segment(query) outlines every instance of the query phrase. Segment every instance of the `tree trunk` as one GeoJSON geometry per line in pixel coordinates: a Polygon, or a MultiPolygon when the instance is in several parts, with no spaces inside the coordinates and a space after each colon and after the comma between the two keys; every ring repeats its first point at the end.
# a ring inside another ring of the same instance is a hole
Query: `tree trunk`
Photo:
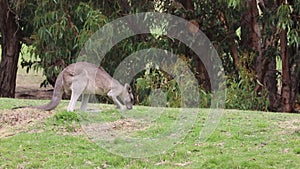
{"type": "MultiPolygon", "coordinates": [[[[291,100],[293,107],[293,111],[297,111],[295,109],[295,105],[296,103],[298,90],[299,86],[300,70],[300,59],[299,61],[295,61],[297,62],[293,64],[291,74],[291,100]]],[[[298,53],[297,57],[299,57],[300,56],[298,53]]]]}
{"type": "Polygon", "coordinates": [[[271,53],[271,55],[273,54],[273,56],[271,56],[266,55],[264,56],[269,58],[268,69],[266,72],[264,80],[264,85],[265,83],[268,91],[268,96],[270,104],[268,108],[269,111],[277,112],[282,110],[281,107],[281,97],[279,93],[278,95],[277,81],[277,77],[276,62],[276,58],[274,57],[272,57],[277,55],[276,54],[271,53]]]}
{"type": "MultiPolygon", "coordinates": [[[[277,73],[278,71],[276,67],[276,59],[278,44],[277,34],[277,30],[273,23],[263,22],[262,25],[262,31],[267,35],[262,39],[263,43],[263,54],[264,58],[268,59],[268,62],[266,66],[267,70],[266,69],[265,77],[263,82],[266,86],[268,91],[269,105],[268,110],[270,111],[277,112],[282,111],[282,101],[281,95],[278,90],[278,83],[277,79],[278,75],[277,73]]],[[[258,5],[260,9],[263,13],[268,13],[270,10],[278,8],[278,4],[271,1],[258,1],[258,5]]]]}
{"type": "MultiPolygon", "coordinates": [[[[295,108],[296,101],[300,102],[297,99],[298,92],[300,92],[299,88],[300,78],[300,45],[290,45],[289,48],[289,53],[288,53],[291,58],[290,68],[291,84],[291,101],[293,106],[293,110],[296,111],[295,108]]],[[[294,24],[295,22],[294,27],[296,27],[297,19],[296,21],[295,19],[294,24]]]]}
{"type": "Polygon", "coordinates": [[[256,52],[257,55],[255,65],[256,80],[257,82],[255,89],[254,89],[257,94],[261,91],[261,86],[264,82],[263,81],[266,71],[267,66],[266,66],[268,61],[267,58],[263,57],[262,50],[262,46],[261,41],[262,39],[260,27],[258,22],[257,19],[259,15],[258,14],[257,1],[255,0],[251,0],[247,1],[244,1],[245,5],[247,5],[248,9],[243,15],[241,19],[241,34],[242,44],[244,48],[250,51],[252,50],[256,52]]]}
{"type": "MultiPolygon", "coordinates": [[[[273,25],[264,24],[261,28],[257,20],[259,16],[257,2],[257,0],[250,0],[244,2],[249,6],[249,10],[245,12],[242,18],[242,44],[246,49],[250,50],[254,50],[257,54],[255,65],[256,80],[257,82],[254,90],[257,94],[261,93],[262,87],[265,86],[268,91],[268,97],[270,104],[268,108],[271,111],[282,111],[282,107],[281,96],[278,92],[277,87],[277,80],[276,59],[276,55],[271,48],[276,48],[276,41],[273,41],[272,38],[265,38],[264,40],[261,31],[267,32],[267,29],[273,29],[273,25]]],[[[269,2],[265,3],[264,1],[259,1],[258,5],[261,10],[265,12],[265,5],[270,7],[274,5],[273,2],[269,2]]],[[[277,32],[274,30],[274,34],[277,32]]]]}
{"type": "Polygon", "coordinates": [[[246,35],[243,36],[248,36],[250,35],[250,40],[252,41],[248,44],[243,44],[247,46],[247,45],[251,44],[252,49],[253,49],[257,52],[258,56],[256,58],[256,65],[255,69],[256,75],[256,79],[258,82],[255,88],[255,91],[259,93],[261,90],[261,84],[265,83],[264,82],[263,80],[265,76],[268,61],[266,57],[263,57],[262,52],[262,46],[261,41],[262,39],[261,32],[257,19],[259,15],[258,13],[257,2],[256,0],[249,0],[248,3],[250,9],[249,10],[249,14],[248,18],[250,19],[250,22],[248,22],[250,29],[250,34],[246,35]]]}
{"type": "MultiPolygon", "coordinates": [[[[300,72],[300,45],[298,44],[291,44],[289,47],[289,56],[290,56],[292,61],[291,64],[290,70],[291,78],[291,99],[293,107],[293,110],[296,111],[296,100],[299,104],[299,100],[297,100],[297,97],[298,92],[300,92],[299,88],[300,72]]],[[[297,25],[298,27],[299,23],[300,14],[295,10],[293,11],[292,12],[292,21],[293,19],[292,29],[298,30],[297,29],[297,25]]],[[[295,6],[295,2],[294,1],[290,1],[289,4],[295,6]]]]}
{"type": "Polygon", "coordinates": [[[287,49],[287,32],[286,30],[282,30],[280,33],[280,46],[282,61],[282,89],[281,93],[282,97],[282,107],[284,112],[291,112],[293,111],[293,107],[291,99],[292,95],[291,90],[291,81],[290,72],[289,67],[290,69],[289,62],[289,57],[287,49]]]}
{"type": "Polygon", "coordinates": [[[182,4],[186,9],[194,11],[194,8],[192,0],[182,0],[180,1],[182,4]]]}
{"type": "Polygon", "coordinates": [[[17,24],[16,21],[16,17],[15,15],[10,8],[8,0],[1,0],[0,3],[0,27],[2,38],[1,46],[2,48],[2,56],[0,66],[0,97],[14,97],[15,93],[16,77],[18,60],[19,58],[19,53],[21,48],[20,39],[20,29],[17,24]]]}

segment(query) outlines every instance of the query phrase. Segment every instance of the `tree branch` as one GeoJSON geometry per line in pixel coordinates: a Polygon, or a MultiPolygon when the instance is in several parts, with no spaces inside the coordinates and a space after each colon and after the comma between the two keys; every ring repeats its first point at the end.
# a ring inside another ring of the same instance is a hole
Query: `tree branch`
{"type": "Polygon", "coordinates": [[[69,11],[66,6],[65,4],[64,6],[64,10],[67,16],[69,24],[74,33],[77,38],[79,37],[79,34],[75,27],[74,22],[73,22],[69,11]]]}
{"type": "Polygon", "coordinates": [[[21,40],[21,42],[27,45],[32,45],[34,41],[28,37],[23,37],[21,40]]]}

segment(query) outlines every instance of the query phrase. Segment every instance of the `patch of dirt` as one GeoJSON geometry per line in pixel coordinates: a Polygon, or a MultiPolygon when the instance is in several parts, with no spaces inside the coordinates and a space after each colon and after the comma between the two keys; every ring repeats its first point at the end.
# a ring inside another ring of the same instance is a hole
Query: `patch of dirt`
{"type": "Polygon", "coordinates": [[[39,88],[41,89],[33,88],[25,88],[23,89],[17,88],[15,95],[15,98],[24,99],[43,99],[41,100],[51,99],[53,91],[53,89],[47,89],[39,88]]]}
{"type": "Polygon", "coordinates": [[[283,129],[282,133],[280,134],[292,134],[296,132],[296,131],[300,131],[300,119],[291,119],[293,120],[282,121],[278,122],[278,124],[279,128],[283,129]]]}
{"type": "Polygon", "coordinates": [[[0,138],[11,136],[17,133],[24,131],[28,125],[32,125],[39,121],[41,121],[53,115],[55,113],[52,111],[42,111],[34,109],[24,108],[25,109],[5,110],[1,110],[0,113],[0,138]]]}
{"type": "MultiPolygon", "coordinates": [[[[55,113],[52,111],[44,111],[33,109],[25,108],[20,109],[8,110],[0,110],[0,138],[11,136],[29,129],[28,127],[49,117],[55,113]]],[[[15,98],[28,99],[51,99],[52,95],[53,89],[52,87],[40,88],[40,84],[42,83],[44,79],[42,73],[40,72],[29,71],[29,73],[26,73],[26,70],[19,67],[17,75],[16,83],[16,87],[15,98]]]]}
{"type": "Polygon", "coordinates": [[[165,161],[166,160],[153,164],[156,166],[171,165],[175,166],[184,167],[189,165],[193,163],[191,162],[187,162],[189,161],[182,163],[174,163],[169,161],[165,161]]]}
{"type": "Polygon", "coordinates": [[[149,127],[150,126],[143,122],[138,121],[134,119],[122,119],[115,121],[111,122],[99,123],[93,123],[85,125],[82,125],[83,130],[87,135],[93,139],[101,139],[106,138],[104,139],[112,140],[121,135],[126,136],[136,131],[140,131],[149,128],[149,127]]]}
{"type": "Polygon", "coordinates": [[[41,72],[29,71],[29,73],[26,73],[26,70],[21,68],[18,71],[17,75],[16,84],[16,91],[15,96],[16,98],[29,99],[50,99],[52,96],[53,89],[51,86],[44,88],[46,87],[42,87],[41,89],[40,85],[43,81],[44,80],[43,76],[41,72]]]}

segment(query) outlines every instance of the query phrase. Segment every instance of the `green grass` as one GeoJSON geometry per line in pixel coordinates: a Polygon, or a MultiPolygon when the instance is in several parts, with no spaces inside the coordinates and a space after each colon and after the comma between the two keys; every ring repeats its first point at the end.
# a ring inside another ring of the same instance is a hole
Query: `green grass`
{"type": "MultiPolygon", "coordinates": [[[[219,125],[212,135],[208,138],[206,142],[199,142],[199,134],[205,121],[208,111],[204,109],[197,109],[198,115],[192,128],[186,133],[186,137],[181,140],[175,145],[161,154],[150,157],[140,158],[126,158],[106,151],[97,139],[89,138],[88,133],[80,132],[81,128],[80,124],[84,125],[89,124],[114,122],[127,119],[124,115],[113,109],[112,105],[101,105],[104,110],[100,113],[85,113],[81,112],[69,113],[65,111],[68,102],[64,101],[55,111],[55,114],[47,119],[28,126],[27,129],[14,135],[8,137],[0,138],[0,168],[133,168],[164,168],[168,169],[181,168],[218,168],[222,169],[227,168],[251,168],[255,169],[262,168],[300,168],[300,114],[294,114],[272,113],[265,112],[230,110],[226,110],[223,115],[219,125]]],[[[151,125],[141,129],[141,125],[127,126],[127,130],[119,130],[130,136],[141,138],[147,138],[156,137],[164,133],[168,133],[168,126],[172,126],[178,114],[178,110],[174,109],[167,109],[164,113],[159,116],[150,116],[151,125]],[[133,130],[137,128],[142,130],[133,130]]],[[[0,98],[0,120],[2,112],[10,112],[10,108],[16,106],[45,103],[47,101],[7,99],[0,98]]],[[[150,113],[155,113],[154,109],[150,109],[136,106],[130,117],[134,117],[134,111],[136,114],[136,118],[141,118],[145,112],[150,113]]],[[[119,140],[114,140],[116,145],[123,141],[122,138],[119,140]]],[[[116,124],[116,128],[124,126],[127,124],[116,124]]],[[[125,147],[124,150],[131,151],[125,147]]]]}

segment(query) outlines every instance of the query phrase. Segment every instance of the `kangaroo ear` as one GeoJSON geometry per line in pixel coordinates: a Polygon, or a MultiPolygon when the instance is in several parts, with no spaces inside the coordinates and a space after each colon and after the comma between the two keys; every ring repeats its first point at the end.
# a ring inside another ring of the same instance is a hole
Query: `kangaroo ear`
{"type": "Polygon", "coordinates": [[[127,83],[125,83],[125,87],[128,92],[131,93],[132,90],[131,89],[130,85],[127,83]]]}

